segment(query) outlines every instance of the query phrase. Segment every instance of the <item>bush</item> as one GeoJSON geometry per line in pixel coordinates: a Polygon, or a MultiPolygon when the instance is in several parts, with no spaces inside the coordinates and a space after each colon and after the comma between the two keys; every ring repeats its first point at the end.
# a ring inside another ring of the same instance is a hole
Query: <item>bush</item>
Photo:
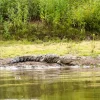
{"type": "Polygon", "coordinates": [[[32,40],[37,39],[42,39],[42,41],[45,37],[47,39],[54,37],[61,38],[59,39],[68,38],[76,39],[78,38],[83,39],[87,36],[91,35],[92,37],[92,33],[96,33],[97,36],[100,36],[99,31],[100,33],[100,4],[99,0],[78,0],[80,1],[74,0],[0,0],[0,34],[3,34],[4,38],[9,39],[14,38],[19,39],[23,38],[27,38],[32,40]],[[38,23],[39,21],[39,25],[38,23]]]}

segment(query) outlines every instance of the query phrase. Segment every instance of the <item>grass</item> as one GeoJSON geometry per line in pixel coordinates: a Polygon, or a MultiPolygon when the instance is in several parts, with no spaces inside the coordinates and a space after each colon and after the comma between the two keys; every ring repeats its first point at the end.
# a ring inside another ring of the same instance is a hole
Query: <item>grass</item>
{"type": "Polygon", "coordinates": [[[76,42],[70,41],[62,42],[64,41],[56,42],[51,41],[49,42],[37,42],[21,41],[0,41],[0,58],[5,58],[18,56],[25,55],[44,54],[54,54],[63,55],[70,54],[82,56],[96,56],[100,54],[100,41],[86,41],[76,42]]]}

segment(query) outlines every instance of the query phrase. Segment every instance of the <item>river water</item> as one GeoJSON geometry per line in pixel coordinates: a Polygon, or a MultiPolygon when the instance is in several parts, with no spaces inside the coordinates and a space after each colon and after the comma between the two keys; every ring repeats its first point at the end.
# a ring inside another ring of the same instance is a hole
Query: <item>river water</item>
{"type": "Polygon", "coordinates": [[[42,100],[100,100],[100,74],[99,70],[87,69],[71,70],[56,68],[39,68],[35,69],[29,68],[19,68],[15,67],[11,66],[13,67],[1,67],[0,70],[0,99],[19,99],[19,100],[23,99],[42,100]]]}

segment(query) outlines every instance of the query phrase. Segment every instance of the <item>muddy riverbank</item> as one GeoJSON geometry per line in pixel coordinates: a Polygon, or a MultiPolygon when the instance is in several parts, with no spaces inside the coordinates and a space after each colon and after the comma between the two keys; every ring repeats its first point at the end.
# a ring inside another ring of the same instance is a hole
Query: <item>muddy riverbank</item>
{"type": "Polygon", "coordinates": [[[76,60],[73,60],[71,63],[71,64],[66,65],[68,64],[63,65],[65,64],[61,65],[57,63],[51,63],[43,62],[29,61],[24,62],[12,63],[8,63],[13,59],[11,58],[6,58],[0,59],[0,66],[21,66],[25,65],[38,66],[54,66],[52,67],[58,66],[62,67],[63,66],[69,66],[70,68],[71,65],[76,66],[100,66],[100,57],[99,56],[97,57],[93,57],[87,56],[89,57],[81,56],[83,57],[77,57],[81,59],[76,60]]]}

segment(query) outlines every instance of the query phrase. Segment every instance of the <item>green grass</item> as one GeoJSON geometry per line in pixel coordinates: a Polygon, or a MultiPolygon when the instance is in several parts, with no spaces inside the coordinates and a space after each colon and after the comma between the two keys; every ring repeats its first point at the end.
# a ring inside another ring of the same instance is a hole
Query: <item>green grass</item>
{"type": "Polygon", "coordinates": [[[61,42],[39,42],[41,43],[36,42],[22,41],[0,41],[0,58],[14,57],[17,56],[25,55],[44,54],[54,54],[63,55],[70,54],[82,56],[96,56],[100,54],[100,41],[87,41],[75,42],[71,41],[65,42],[59,41],[61,42]]]}

